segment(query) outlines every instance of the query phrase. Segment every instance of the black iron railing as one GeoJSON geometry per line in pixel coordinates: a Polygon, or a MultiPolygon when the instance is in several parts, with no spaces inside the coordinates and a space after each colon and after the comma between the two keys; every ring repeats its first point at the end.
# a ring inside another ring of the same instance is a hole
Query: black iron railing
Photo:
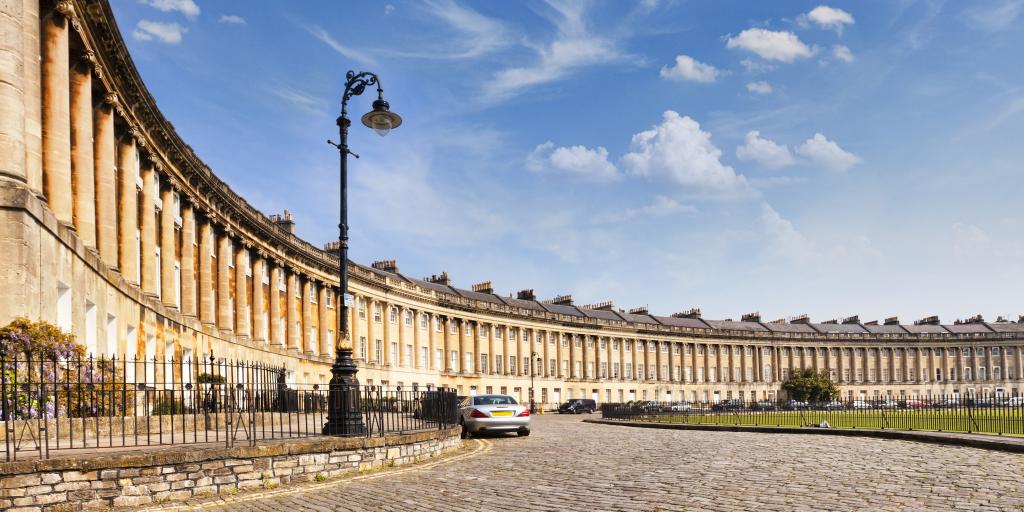
{"type": "Polygon", "coordinates": [[[756,401],[726,400],[718,403],[698,402],[634,402],[619,404],[601,404],[602,418],[611,419],[688,424],[845,428],[916,430],[1024,436],[1024,398],[992,395],[980,395],[970,396],[949,395],[910,399],[851,399],[814,403],[794,401],[756,401]]]}
{"type": "MultiPolygon", "coordinates": [[[[320,436],[328,411],[328,385],[289,381],[284,368],[267,364],[216,359],[192,360],[117,358],[34,359],[0,353],[0,416],[6,461],[30,458],[46,458],[76,450],[104,451],[150,446],[213,443],[224,446],[253,445],[262,441],[320,436]]],[[[357,386],[339,395],[345,400],[356,400],[366,428],[357,434],[368,437],[450,427],[456,423],[458,406],[455,391],[443,388],[420,390],[386,389],[379,386],[357,386]]]]}

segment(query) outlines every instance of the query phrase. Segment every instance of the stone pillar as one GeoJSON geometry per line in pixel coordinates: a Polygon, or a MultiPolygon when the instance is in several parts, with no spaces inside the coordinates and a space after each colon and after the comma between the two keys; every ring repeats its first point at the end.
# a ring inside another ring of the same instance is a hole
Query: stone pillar
{"type": "Polygon", "coordinates": [[[3,36],[0,40],[0,79],[0,103],[3,107],[3,116],[0,116],[0,176],[28,184],[28,171],[26,161],[26,137],[27,91],[36,87],[36,82],[27,81],[27,74],[24,69],[36,65],[30,60],[25,62],[26,51],[31,45],[26,41],[29,27],[34,31],[39,29],[38,21],[26,28],[25,25],[32,22],[32,8],[38,8],[38,1],[26,2],[16,0],[0,3],[0,32],[3,36]]]}
{"type": "Polygon", "coordinates": [[[235,298],[234,302],[235,310],[235,332],[236,336],[250,337],[251,333],[251,316],[249,309],[247,273],[249,262],[249,249],[244,244],[238,243],[234,254],[235,260],[235,298]]]}
{"type": "Polygon", "coordinates": [[[403,306],[396,305],[397,311],[398,348],[398,364],[395,366],[405,366],[408,359],[407,351],[405,346],[406,342],[405,324],[404,320],[405,310],[403,306]]]}
{"type": "Polygon", "coordinates": [[[217,288],[217,327],[221,330],[227,332],[231,332],[233,327],[233,321],[231,303],[230,297],[231,293],[230,286],[230,272],[229,263],[231,259],[231,246],[232,242],[228,234],[223,234],[218,236],[218,255],[217,260],[218,270],[217,275],[218,279],[217,288]]]}
{"type": "Polygon", "coordinates": [[[137,150],[134,136],[127,132],[121,139],[118,145],[118,174],[119,178],[118,225],[119,250],[118,265],[121,275],[128,281],[136,284],[140,283],[138,263],[139,256],[138,233],[138,191],[136,182],[139,172],[137,150]]]}
{"type": "MultiPolygon", "coordinates": [[[[168,185],[160,191],[162,206],[160,217],[160,235],[161,257],[159,264],[161,269],[161,296],[164,304],[179,309],[181,305],[177,296],[177,284],[175,278],[175,265],[178,259],[177,248],[177,239],[175,232],[174,189],[168,185]]],[[[182,283],[185,277],[181,276],[182,283]]]]}
{"type": "MultiPolygon", "coordinates": [[[[487,359],[488,363],[487,374],[495,374],[495,364],[494,364],[496,349],[494,343],[495,338],[493,329],[488,329],[487,338],[487,359]]],[[[478,362],[481,358],[482,352],[480,348],[480,337],[482,333],[479,331],[474,333],[474,356],[478,362]]],[[[502,343],[506,343],[509,335],[509,330],[507,326],[501,326],[504,332],[502,343]]],[[[481,369],[477,367],[477,373],[481,373],[481,369]]]]}
{"type": "Polygon", "coordinates": [[[451,348],[450,331],[449,326],[452,321],[450,317],[445,316],[443,319],[442,328],[443,343],[444,347],[443,361],[444,367],[446,372],[452,372],[457,371],[457,368],[452,367],[450,355],[451,348]]]}
{"type": "Polygon", "coordinates": [[[300,323],[300,314],[296,297],[300,292],[299,290],[298,279],[294,272],[289,271],[287,274],[286,309],[287,319],[285,328],[287,343],[287,347],[289,351],[301,351],[301,334],[297,329],[297,323],[300,323]]]}
{"type": "MultiPolygon", "coordinates": [[[[468,350],[467,349],[464,331],[465,319],[461,322],[456,322],[453,318],[452,323],[456,326],[458,341],[458,353],[459,351],[458,361],[459,373],[467,373],[469,370],[465,362],[468,350]]],[[[476,357],[475,353],[472,357],[476,357]]],[[[474,369],[476,366],[474,363],[474,369]]]]}
{"type": "Polygon", "coordinates": [[[280,284],[282,268],[278,261],[272,261],[269,282],[269,334],[270,346],[273,348],[283,348],[285,341],[282,336],[281,325],[281,307],[280,284]]]}
{"type": "Polygon", "coordinates": [[[380,301],[381,312],[383,341],[383,354],[385,366],[391,366],[392,359],[390,343],[392,334],[391,329],[390,315],[391,311],[391,305],[385,301],[380,301]]]}
{"type": "Polygon", "coordinates": [[[70,111],[71,161],[73,204],[73,217],[75,229],[85,245],[89,247],[96,247],[96,211],[94,159],[92,76],[92,63],[86,58],[81,58],[70,68],[70,111]]]}
{"type": "MultiPolygon", "coordinates": [[[[427,324],[428,352],[429,350],[426,369],[440,372],[444,370],[444,364],[439,368],[436,367],[436,360],[435,362],[437,348],[436,344],[434,324],[434,314],[430,313],[425,313],[427,316],[427,324]]],[[[444,358],[442,356],[442,364],[444,358]]]]}
{"type": "Polygon", "coordinates": [[[316,349],[317,345],[312,328],[313,324],[313,307],[311,298],[314,292],[313,291],[314,284],[310,278],[304,278],[302,285],[302,329],[303,353],[307,355],[314,355],[318,352],[316,349]]]}
{"type": "Polygon", "coordinates": [[[141,283],[143,291],[148,294],[156,295],[159,289],[156,277],[156,252],[155,173],[152,164],[148,163],[142,166],[142,184],[140,225],[141,249],[141,283]]]}
{"type": "Polygon", "coordinates": [[[199,262],[199,294],[200,320],[205,325],[214,325],[216,321],[216,306],[213,292],[215,284],[213,280],[213,260],[212,256],[214,249],[212,227],[209,219],[204,219],[200,225],[198,258],[199,262]]]}
{"type": "MultiPolygon", "coordinates": [[[[42,134],[44,193],[50,208],[61,223],[72,224],[73,217],[70,149],[71,145],[70,116],[69,17],[74,12],[71,2],[64,1],[57,4],[57,8],[41,20],[42,42],[42,134]]],[[[5,4],[13,4],[17,0],[11,0],[5,4]]],[[[20,143],[17,149],[24,150],[20,143]]]]}
{"type": "MultiPolygon", "coordinates": [[[[23,90],[24,113],[20,117],[17,112],[18,104],[3,98],[0,103],[7,105],[12,109],[10,119],[24,118],[24,170],[30,190],[42,197],[43,178],[42,173],[42,140],[41,65],[40,2],[36,0],[23,0],[21,12],[23,53],[10,56],[15,65],[4,70],[14,71],[21,67],[24,79],[20,85],[16,76],[1,76],[0,82],[10,84],[10,88],[1,93],[18,95],[16,91],[23,90]],[[19,67],[18,57],[23,59],[19,67]]],[[[0,47],[0,54],[7,48],[14,48],[18,39],[17,34],[11,33],[9,37],[4,37],[0,47]],[[12,46],[5,46],[9,42],[12,46]]],[[[8,146],[2,141],[4,136],[0,134],[0,159],[9,157],[8,146]]],[[[11,139],[16,147],[17,126],[12,124],[11,139]]],[[[11,4],[9,13],[12,20],[17,20],[16,16],[17,7],[11,4]]],[[[17,153],[11,145],[12,152],[10,156],[17,162],[17,153]]],[[[0,173],[4,173],[8,168],[6,163],[0,165],[0,173]]],[[[13,165],[9,174],[20,176],[13,165]]],[[[7,10],[6,4],[0,10],[7,10]]],[[[0,128],[1,132],[7,128],[0,128]]]]}
{"type": "MultiPolygon", "coordinates": [[[[413,309],[409,312],[412,316],[413,332],[413,363],[412,368],[423,368],[424,366],[423,361],[421,361],[421,340],[420,317],[421,313],[417,310],[413,309]]],[[[428,360],[430,355],[428,354],[428,360]]]]}
{"type": "Polygon", "coordinates": [[[117,176],[115,157],[117,145],[115,141],[114,116],[114,105],[116,101],[116,95],[108,94],[105,99],[94,107],[93,118],[93,145],[96,206],[96,228],[97,246],[102,260],[110,267],[118,267],[117,176]]]}
{"type": "Polygon", "coordinates": [[[182,237],[180,263],[181,269],[181,312],[187,316],[196,316],[196,283],[195,260],[195,247],[196,239],[194,210],[192,204],[182,203],[182,237]]]}
{"type": "MultiPolygon", "coordinates": [[[[256,256],[252,263],[252,312],[253,340],[265,344],[267,340],[267,320],[266,309],[263,285],[264,277],[266,274],[266,254],[259,250],[256,256]]],[[[271,291],[273,288],[273,283],[271,280],[271,291]]]]}

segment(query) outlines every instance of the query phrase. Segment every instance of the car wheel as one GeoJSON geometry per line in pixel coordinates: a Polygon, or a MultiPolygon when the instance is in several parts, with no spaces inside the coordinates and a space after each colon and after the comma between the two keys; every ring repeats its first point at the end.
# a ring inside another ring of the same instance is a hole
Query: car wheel
{"type": "Polygon", "coordinates": [[[521,430],[517,432],[517,435],[520,437],[527,437],[530,435],[530,431],[528,430],[521,430]]]}
{"type": "Polygon", "coordinates": [[[460,421],[460,425],[462,429],[461,434],[461,438],[464,439],[468,439],[472,436],[468,430],[463,421],[460,421]]]}

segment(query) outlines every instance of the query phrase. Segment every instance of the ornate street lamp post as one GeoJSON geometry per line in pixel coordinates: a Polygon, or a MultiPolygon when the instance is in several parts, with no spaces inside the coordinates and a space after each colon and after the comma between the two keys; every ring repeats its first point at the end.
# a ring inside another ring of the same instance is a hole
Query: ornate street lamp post
{"type": "Polygon", "coordinates": [[[341,106],[341,113],[337,120],[340,136],[340,143],[327,142],[338,148],[340,155],[340,204],[339,249],[340,292],[339,309],[339,342],[336,348],[336,358],[331,370],[332,376],[329,385],[327,422],[323,428],[323,433],[329,435],[364,435],[366,431],[359,404],[359,384],[356,377],[357,367],[353,359],[353,351],[346,341],[348,337],[348,307],[347,302],[348,284],[347,261],[348,239],[347,208],[347,158],[350,153],[358,159],[357,154],[350,151],[347,143],[348,129],[351,123],[347,115],[347,103],[351,97],[361,95],[367,87],[376,86],[378,97],[372,104],[372,110],[361,117],[362,123],[382,136],[401,125],[402,118],[389,110],[389,103],[383,99],[383,93],[379,78],[373,73],[348,71],[341,106]]]}

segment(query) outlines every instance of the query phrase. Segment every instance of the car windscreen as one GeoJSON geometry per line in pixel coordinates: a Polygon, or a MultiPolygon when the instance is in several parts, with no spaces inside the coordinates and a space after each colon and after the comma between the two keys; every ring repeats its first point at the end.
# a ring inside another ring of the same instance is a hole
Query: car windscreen
{"type": "Polygon", "coordinates": [[[516,405],[517,403],[512,397],[501,395],[483,395],[474,397],[473,402],[474,405],[516,405]]]}

